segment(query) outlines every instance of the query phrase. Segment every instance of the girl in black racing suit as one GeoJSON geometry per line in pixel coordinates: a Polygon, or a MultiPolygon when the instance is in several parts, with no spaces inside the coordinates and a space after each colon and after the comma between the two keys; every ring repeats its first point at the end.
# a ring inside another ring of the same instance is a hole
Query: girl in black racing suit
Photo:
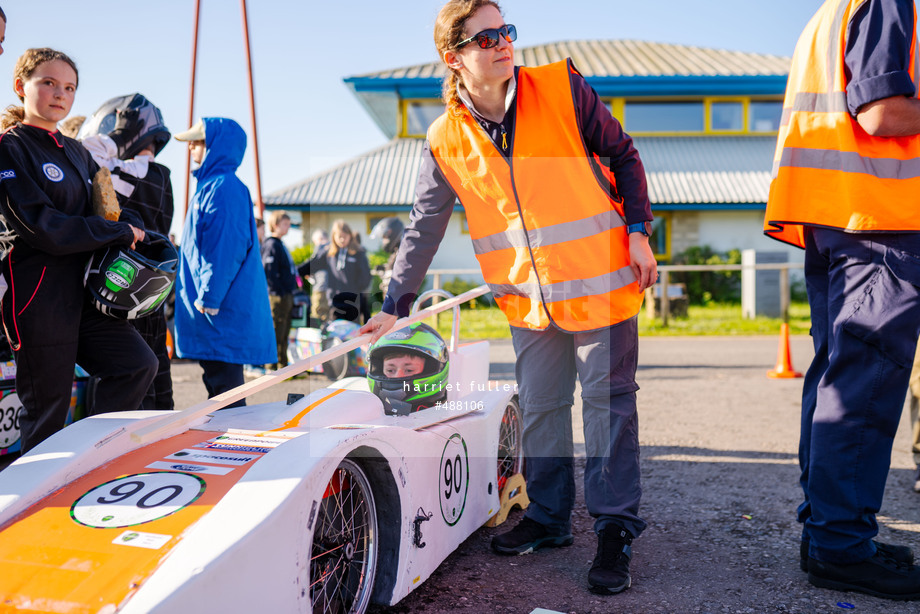
{"type": "Polygon", "coordinates": [[[145,236],[141,229],[122,221],[108,221],[92,213],[91,184],[98,167],[81,144],[57,132],[57,123],[69,114],[78,82],[76,65],[65,54],[49,49],[29,49],[18,59],[14,72],[14,90],[25,106],[7,109],[0,126],[0,210],[7,227],[5,256],[0,263],[8,288],[2,299],[3,325],[17,362],[16,388],[23,405],[20,423],[24,453],[63,427],[70,404],[75,363],[101,379],[94,399],[97,413],[137,409],[156,372],[156,357],[127,321],[114,319],[96,310],[84,295],[83,270],[94,250],[111,245],[132,245],[145,236]]]}

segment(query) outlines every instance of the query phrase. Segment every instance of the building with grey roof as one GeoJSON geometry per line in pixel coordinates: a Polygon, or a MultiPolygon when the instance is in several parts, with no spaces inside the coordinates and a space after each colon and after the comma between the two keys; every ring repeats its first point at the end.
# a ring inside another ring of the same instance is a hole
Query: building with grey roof
{"type": "MultiPolygon", "coordinates": [[[[646,168],[656,228],[651,243],[663,263],[690,246],[707,245],[718,251],[751,248],[770,251],[787,251],[785,246],[762,236],[762,221],[768,193],[773,154],[790,59],[783,57],[632,40],[565,41],[515,49],[515,62],[528,67],[570,58],[633,138],[646,168]]],[[[328,227],[334,218],[344,217],[355,230],[365,235],[378,219],[394,214],[407,221],[412,205],[426,127],[444,110],[439,98],[445,67],[437,62],[348,77],[345,81],[390,143],[266,196],[266,207],[304,212],[304,234],[314,227],[328,227]]],[[[459,203],[432,268],[478,268],[459,203]]],[[[369,250],[377,247],[365,240],[369,250]]],[[[792,258],[801,259],[794,249],[792,258]]]]}

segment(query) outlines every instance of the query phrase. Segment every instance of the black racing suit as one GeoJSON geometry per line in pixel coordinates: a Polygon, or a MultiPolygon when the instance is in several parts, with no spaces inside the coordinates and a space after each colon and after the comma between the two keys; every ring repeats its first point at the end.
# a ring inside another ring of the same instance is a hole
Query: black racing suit
{"type": "Polygon", "coordinates": [[[131,245],[133,232],[126,222],[112,222],[92,214],[91,179],[98,167],[81,144],[58,133],[19,123],[0,136],[0,213],[13,234],[12,249],[0,262],[8,288],[2,299],[3,325],[17,362],[16,388],[24,407],[21,417],[22,449],[24,453],[63,427],[70,404],[75,362],[100,379],[96,401],[97,412],[137,409],[156,372],[156,357],[129,323],[105,315],[94,308],[84,293],[83,280],[84,268],[93,251],[108,245],[131,245]]]}
{"type": "MultiPolygon", "coordinates": [[[[142,178],[129,173],[116,166],[112,173],[127,184],[131,190],[129,195],[123,194],[124,186],[117,190],[119,203],[123,209],[136,212],[142,219],[145,230],[152,230],[168,237],[174,213],[174,202],[169,168],[152,161],[147,164],[147,172],[142,178]]],[[[157,373],[141,404],[141,409],[174,410],[174,403],[170,364],[167,346],[167,322],[165,314],[166,302],[174,300],[172,294],[157,311],[145,317],[130,321],[157,356],[158,363],[157,373]]]]}

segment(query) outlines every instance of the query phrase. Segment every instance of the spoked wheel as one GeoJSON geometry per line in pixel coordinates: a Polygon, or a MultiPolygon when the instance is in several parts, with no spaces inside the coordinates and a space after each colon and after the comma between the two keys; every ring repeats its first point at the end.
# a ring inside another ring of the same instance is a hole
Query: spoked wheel
{"type": "Polygon", "coordinates": [[[498,492],[501,493],[508,479],[516,473],[522,472],[523,466],[522,431],[522,418],[519,406],[515,399],[511,399],[504,412],[499,431],[499,436],[497,460],[498,474],[498,492]]]}
{"type": "Polygon", "coordinates": [[[319,508],[313,536],[310,569],[310,588],[313,614],[359,614],[365,612],[369,604],[374,584],[377,560],[377,520],[372,490],[363,470],[353,461],[344,458],[338,466],[327,486],[319,508]]]}

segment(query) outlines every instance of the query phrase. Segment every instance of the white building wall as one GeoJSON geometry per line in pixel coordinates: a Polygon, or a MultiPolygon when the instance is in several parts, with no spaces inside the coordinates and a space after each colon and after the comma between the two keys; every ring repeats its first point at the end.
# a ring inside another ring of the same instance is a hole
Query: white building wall
{"type": "Polygon", "coordinates": [[[698,226],[698,245],[703,246],[707,245],[717,252],[726,252],[732,249],[754,249],[759,251],[786,252],[790,262],[804,262],[804,251],[763,235],[764,211],[754,210],[751,211],[700,211],[698,226]]]}

